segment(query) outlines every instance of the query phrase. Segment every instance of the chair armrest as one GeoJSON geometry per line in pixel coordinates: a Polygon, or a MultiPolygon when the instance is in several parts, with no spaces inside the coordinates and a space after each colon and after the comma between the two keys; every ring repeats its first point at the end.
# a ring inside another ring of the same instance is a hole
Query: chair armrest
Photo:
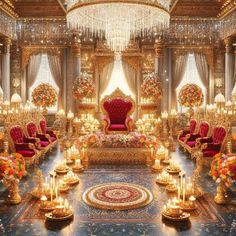
{"type": "Polygon", "coordinates": [[[200,138],[199,137],[198,142],[202,144],[205,143],[212,143],[213,141],[214,140],[210,137],[211,138],[200,138]]]}
{"type": "Polygon", "coordinates": [[[46,130],[46,134],[51,135],[49,136],[57,138],[56,135],[53,130],[46,130]]]}
{"type": "Polygon", "coordinates": [[[190,134],[190,130],[180,130],[178,134],[178,139],[179,139],[183,136],[187,136],[185,135],[190,134]]]}
{"type": "Polygon", "coordinates": [[[22,150],[22,149],[26,150],[35,149],[35,148],[34,144],[30,143],[15,143],[15,146],[16,150],[22,150]]]}
{"type": "Polygon", "coordinates": [[[34,144],[40,141],[39,138],[29,137],[24,137],[24,142],[27,143],[33,143],[34,144]]]}
{"type": "Polygon", "coordinates": [[[201,147],[202,150],[209,149],[213,150],[220,151],[221,147],[221,144],[219,143],[204,143],[201,147]]]}
{"type": "Polygon", "coordinates": [[[187,134],[185,138],[185,142],[191,141],[195,141],[196,139],[200,137],[200,135],[198,134],[187,134]]]}
{"type": "Polygon", "coordinates": [[[36,138],[38,138],[42,141],[49,141],[50,139],[50,135],[48,134],[41,134],[37,133],[36,136],[36,138]]]}
{"type": "Polygon", "coordinates": [[[103,128],[103,132],[107,133],[108,129],[108,128],[111,124],[110,119],[108,115],[107,115],[103,117],[102,120],[103,128]]]}
{"type": "Polygon", "coordinates": [[[127,116],[125,122],[126,128],[127,126],[128,131],[132,131],[133,121],[133,119],[129,116],[127,116]]]}

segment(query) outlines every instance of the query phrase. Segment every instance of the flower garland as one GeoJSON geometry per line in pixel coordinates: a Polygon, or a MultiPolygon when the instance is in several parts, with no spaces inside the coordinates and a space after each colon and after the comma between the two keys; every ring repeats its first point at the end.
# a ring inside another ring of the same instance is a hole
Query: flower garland
{"type": "Polygon", "coordinates": [[[116,134],[106,135],[100,132],[97,132],[99,133],[82,136],[78,139],[77,144],[78,148],[86,147],[99,148],[148,148],[153,147],[157,145],[157,141],[155,137],[155,136],[146,135],[133,132],[127,135],[123,134],[116,134]]]}
{"type": "Polygon", "coordinates": [[[42,83],[35,88],[32,93],[32,101],[35,106],[42,107],[50,107],[55,105],[57,100],[57,93],[55,89],[50,84],[46,83],[42,83]]]}
{"type": "Polygon", "coordinates": [[[222,181],[224,181],[227,187],[230,187],[236,180],[236,156],[234,155],[232,155],[218,154],[211,164],[211,168],[209,173],[216,182],[218,183],[222,181]]]}
{"type": "Polygon", "coordinates": [[[160,99],[162,96],[162,84],[160,79],[157,73],[150,73],[144,77],[143,83],[141,85],[142,93],[144,97],[155,99],[160,99]]]}
{"type": "Polygon", "coordinates": [[[6,157],[5,155],[3,156],[0,155],[0,179],[4,177],[4,176],[13,177],[19,179],[26,175],[25,162],[22,156],[18,153],[14,153],[9,156],[6,157]]]}
{"type": "Polygon", "coordinates": [[[94,96],[95,92],[95,88],[94,84],[92,80],[92,76],[86,73],[86,72],[82,72],[75,80],[73,86],[73,95],[75,99],[81,100],[81,99],[86,97],[89,98],[94,96]]]}
{"type": "Polygon", "coordinates": [[[187,107],[199,106],[202,105],[204,97],[204,96],[200,87],[195,84],[186,84],[186,85],[182,87],[179,93],[178,100],[178,101],[180,104],[181,105],[187,107]]]}

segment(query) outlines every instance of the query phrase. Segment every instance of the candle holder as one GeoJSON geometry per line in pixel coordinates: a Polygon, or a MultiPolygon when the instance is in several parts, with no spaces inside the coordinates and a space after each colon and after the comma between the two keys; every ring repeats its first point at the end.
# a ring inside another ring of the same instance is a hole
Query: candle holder
{"type": "Polygon", "coordinates": [[[158,175],[156,179],[156,183],[162,185],[169,185],[172,181],[173,180],[171,175],[170,175],[165,171],[162,172],[162,173],[158,175]]]}
{"type": "Polygon", "coordinates": [[[168,155],[168,150],[162,145],[157,149],[155,157],[161,161],[166,160],[164,159],[168,158],[169,154],[168,155]]]}
{"type": "Polygon", "coordinates": [[[41,198],[41,196],[42,196],[44,192],[43,187],[43,175],[41,170],[38,170],[37,173],[38,178],[38,182],[37,187],[32,190],[31,195],[36,198],[41,198]]]}
{"type": "Polygon", "coordinates": [[[177,191],[178,189],[176,182],[176,180],[173,180],[170,184],[166,186],[166,191],[170,193],[173,193],[177,191]]]}
{"type": "Polygon", "coordinates": [[[54,171],[58,174],[67,174],[70,170],[70,169],[66,164],[66,159],[63,163],[62,161],[58,166],[57,165],[54,171]]]}
{"type": "Polygon", "coordinates": [[[55,209],[56,205],[57,204],[53,201],[49,201],[47,197],[44,195],[40,198],[40,202],[39,209],[42,211],[47,211],[45,212],[52,211],[55,209]]]}
{"type": "Polygon", "coordinates": [[[74,185],[78,183],[79,183],[79,179],[77,175],[76,175],[71,171],[70,171],[63,177],[63,181],[69,185],[74,185]]]}
{"type": "Polygon", "coordinates": [[[170,160],[169,165],[166,169],[167,172],[171,174],[179,174],[177,173],[181,172],[181,170],[179,166],[175,163],[172,161],[171,162],[170,160]]]}
{"type": "Polygon", "coordinates": [[[73,172],[78,173],[82,172],[83,170],[84,172],[84,168],[81,164],[81,160],[79,159],[75,161],[75,165],[72,167],[73,172]]]}
{"type": "Polygon", "coordinates": [[[162,171],[163,168],[164,167],[160,165],[160,160],[155,160],[154,165],[152,167],[152,171],[154,172],[158,172],[162,171]]]}
{"type": "Polygon", "coordinates": [[[60,180],[58,187],[58,191],[61,192],[68,192],[70,190],[70,186],[62,180],[60,180]]]}
{"type": "Polygon", "coordinates": [[[228,202],[227,191],[227,187],[224,181],[221,180],[221,182],[217,184],[217,193],[214,199],[214,201],[218,204],[226,204],[228,202]]]}
{"type": "Polygon", "coordinates": [[[189,212],[187,211],[193,211],[197,209],[196,202],[196,198],[194,196],[190,196],[187,201],[183,201],[185,202],[181,201],[179,204],[179,205],[181,209],[181,210],[189,212]]]}

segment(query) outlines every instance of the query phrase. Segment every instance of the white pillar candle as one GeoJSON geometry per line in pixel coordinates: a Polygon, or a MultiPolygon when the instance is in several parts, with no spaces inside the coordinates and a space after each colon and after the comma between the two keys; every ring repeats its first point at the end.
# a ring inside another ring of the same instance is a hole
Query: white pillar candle
{"type": "Polygon", "coordinates": [[[156,167],[160,167],[160,160],[155,160],[155,165],[156,167]]]}

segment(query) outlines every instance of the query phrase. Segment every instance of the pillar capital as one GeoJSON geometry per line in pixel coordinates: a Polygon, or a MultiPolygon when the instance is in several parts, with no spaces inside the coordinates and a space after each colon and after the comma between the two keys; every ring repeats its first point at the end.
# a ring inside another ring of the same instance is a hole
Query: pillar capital
{"type": "Polygon", "coordinates": [[[155,56],[161,58],[159,57],[163,57],[164,54],[163,50],[164,52],[164,41],[161,39],[156,39],[155,42],[154,46],[155,50],[155,56]]]}
{"type": "Polygon", "coordinates": [[[9,53],[10,53],[10,47],[12,42],[10,38],[3,38],[3,52],[4,54],[9,53]]]}

